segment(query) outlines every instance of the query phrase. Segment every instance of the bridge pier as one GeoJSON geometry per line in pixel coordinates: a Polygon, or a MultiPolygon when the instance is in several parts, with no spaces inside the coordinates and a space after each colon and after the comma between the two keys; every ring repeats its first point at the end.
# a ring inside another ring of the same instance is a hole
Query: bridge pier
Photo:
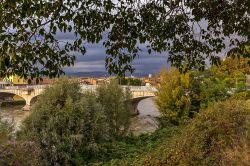
{"type": "Polygon", "coordinates": [[[25,97],[24,97],[26,104],[22,109],[24,111],[30,111],[31,109],[31,99],[32,99],[30,95],[29,95],[25,97]]]}
{"type": "Polygon", "coordinates": [[[30,105],[26,105],[21,109],[24,111],[30,111],[31,110],[31,106],[30,105]]]}
{"type": "Polygon", "coordinates": [[[139,101],[135,100],[132,100],[131,102],[130,100],[132,108],[130,109],[132,109],[130,114],[133,116],[135,116],[139,114],[139,110],[137,109],[139,101]]]}

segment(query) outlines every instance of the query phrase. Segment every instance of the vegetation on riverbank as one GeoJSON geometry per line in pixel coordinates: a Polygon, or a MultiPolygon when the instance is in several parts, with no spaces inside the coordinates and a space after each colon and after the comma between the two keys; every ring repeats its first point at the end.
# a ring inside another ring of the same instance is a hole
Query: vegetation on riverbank
{"type": "Polygon", "coordinates": [[[249,146],[250,126],[249,128],[250,113],[249,104],[244,101],[228,100],[229,101],[219,102],[210,106],[190,121],[186,127],[182,130],[181,134],[170,141],[166,140],[162,142],[160,146],[146,155],[142,155],[134,161],[129,163],[123,162],[121,163],[127,165],[145,165],[149,166],[158,165],[248,165],[250,156],[249,152],[250,148],[249,146]]]}
{"type": "Polygon", "coordinates": [[[40,96],[32,109],[29,117],[24,121],[22,129],[19,136],[24,139],[27,138],[37,143],[42,150],[41,153],[42,160],[40,161],[45,165],[84,165],[93,160],[102,160],[107,149],[106,144],[115,140],[121,138],[125,135],[129,125],[130,107],[129,102],[123,102],[129,100],[130,94],[128,90],[124,91],[120,88],[116,82],[101,86],[97,89],[96,93],[90,92],[82,94],[79,84],[76,82],[65,79],[60,79],[52,86],[45,90],[45,93],[40,96]]]}
{"type": "Polygon", "coordinates": [[[26,104],[25,100],[15,100],[17,101],[5,102],[1,103],[0,107],[1,106],[2,107],[7,107],[19,105],[25,105],[26,104]]]}
{"type": "Polygon", "coordinates": [[[245,89],[245,75],[248,71],[239,67],[231,69],[227,60],[219,67],[214,67],[202,72],[193,71],[185,75],[173,69],[159,73],[161,80],[158,86],[158,94],[157,105],[163,116],[159,119],[161,125],[157,131],[150,135],[145,134],[137,137],[129,134],[127,131],[129,124],[131,106],[128,101],[131,96],[129,90],[122,90],[115,81],[97,88],[96,93],[91,92],[82,94],[79,86],[76,82],[62,79],[46,90],[44,95],[40,96],[29,117],[24,121],[22,129],[17,135],[13,135],[11,127],[8,123],[0,122],[0,164],[11,165],[18,163],[25,165],[115,165],[144,165],[148,166],[163,165],[248,165],[250,158],[250,129],[249,125],[250,117],[250,92],[245,89]]]}

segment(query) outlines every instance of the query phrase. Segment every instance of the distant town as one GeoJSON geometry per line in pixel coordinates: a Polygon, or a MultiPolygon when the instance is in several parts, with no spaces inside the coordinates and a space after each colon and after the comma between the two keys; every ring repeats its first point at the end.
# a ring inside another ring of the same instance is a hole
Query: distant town
{"type": "MultiPolygon", "coordinates": [[[[151,74],[150,74],[146,77],[135,77],[131,75],[132,76],[122,77],[116,77],[112,76],[108,77],[83,77],[69,76],[65,76],[68,77],[70,79],[77,79],[81,85],[98,85],[103,84],[107,82],[111,82],[109,81],[113,79],[118,79],[119,84],[122,85],[139,86],[152,85],[156,85],[158,81],[157,82],[157,77],[156,77],[151,74]]],[[[45,85],[52,84],[55,82],[56,78],[52,78],[44,77],[38,82],[37,83],[35,79],[29,83],[27,79],[22,78],[16,75],[13,75],[8,77],[2,78],[0,78],[0,88],[2,88],[6,86],[17,86],[36,85],[45,85]]]]}

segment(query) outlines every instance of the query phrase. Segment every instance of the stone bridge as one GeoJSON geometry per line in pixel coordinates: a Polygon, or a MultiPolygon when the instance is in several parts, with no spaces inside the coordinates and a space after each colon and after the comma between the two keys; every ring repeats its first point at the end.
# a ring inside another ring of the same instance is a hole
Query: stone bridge
{"type": "MultiPolygon", "coordinates": [[[[29,109],[31,105],[31,101],[38,96],[43,93],[44,89],[50,85],[34,85],[32,86],[7,86],[3,88],[0,89],[0,94],[3,93],[15,95],[17,95],[21,97],[25,100],[26,104],[25,108],[29,109]]],[[[154,87],[150,86],[122,86],[122,88],[129,88],[132,94],[132,99],[131,99],[134,110],[137,110],[137,106],[140,100],[150,97],[156,96],[155,95],[156,90],[154,87]]],[[[81,85],[81,88],[83,93],[89,91],[95,91],[98,86],[96,85],[81,85]]],[[[4,98],[0,101],[5,102],[4,98]]]]}

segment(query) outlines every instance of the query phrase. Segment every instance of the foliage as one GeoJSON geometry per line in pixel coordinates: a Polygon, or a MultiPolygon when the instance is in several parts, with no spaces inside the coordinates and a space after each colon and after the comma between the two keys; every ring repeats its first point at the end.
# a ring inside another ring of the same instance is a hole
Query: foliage
{"type": "Polygon", "coordinates": [[[221,65],[217,67],[217,72],[221,72],[229,75],[234,76],[235,72],[239,72],[244,74],[242,75],[250,74],[250,68],[248,63],[249,59],[249,58],[238,57],[232,58],[234,57],[228,57],[224,59],[221,63],[221,65]]]}
{"type": "Polygon", "coordinates": [[[5,143],[0,145],[0,165],[9,166],[14,166],[12,165],[19,166],[24,166],[22,165],[29,166],[36,166],[41,165],[40,160],[40,150],[38,146],[33,142],[29,141],[13,141],[15,140],[6,142],[5,143]]]}
{"type": "Polygon", "coordinates": [[[212,66],[211,68],[204,71],[194,71],[190,72],[190,79],[189,96],[191,100],[191,110],[195,112],[199,111],[201,107],[203,108],[207,107],[209,103],[212,103],[218,101],[222,101],[227,99],[235,93],[242,92],[246,91],[246,78],[244,73],[248,70],[248,65],[245,64],[247,60],[242,59],[240,60],[244,61],[244,65],[235,65],[238,67],[227,65],[229,64],[233,64],[237,59],[227,58],[220,66],[212,66]]]}
{"type": "Polygon", "coordinates": [[[153,151],[157,148],[161,147],[163,143],[166,144],[171,142],[172,138],[180,132],[183,126],[177,126],[171,123],[168,119],[163,118],[159,118],[161,119],[158,119],[161,125],[161,127],[151,134],[147,134],[141,135],[137,137],[132,136],[128,136],[118,140],[112,142],[112,144],[108,144],[107,152],[105,158],[106,159],[101,162],[96,163],[92,163],[90,164],[97,165],[122,165],[126,163],[129,165],[130,164],[134,161],[139,159],[140,157],[152,152],[153,151]]]}
{"type": "Polygon", "coordinates": [[[2,144],[2,143],[7,141],[8,140],[13,137],[13,134],[14,128],[13,124],[7,121],[2,119],[2,117],[0,117],[0,144],[2,144]]]}
{"type": "Polygon", "coordinates": [[[214,73],[210,71],[207,72],[209,73],[201,74],[201,76],[203,76],[202,82],[200,82],[200,92],[201,104],[200,106],[204,108],[205,106],[206,108],[208,104],[213,102],[220,101],[227,99],[230,95],[229,91],[231,91],[232,85],[231,79],[224,75],[219,75],[214,73]]]}
{"type": "Polygon", "coordinates": [[[160,52],[168,52],[169,56],[168,60],[176,67],[184,70],[196,68],[200,69],[204,69],[206,65],[205,60],[208,57],[213,64],[219,64],[219,58],[216,53],[222,52],[226,48],[225,40],[228,39],[231,49],[228,54],[241,53],[246,57],[250,55],[246,51],[249,41],[249,0],[231,1],[184,0],[168,1],[159,0],[155,1],[127,0],[111,1],[113,0],[87,0],[83,1],[73,0],[59,1],[53,0],[49,1],[41,0],[36,1],[30,0],[16,1],[2,0],[0,3],[0,50],[1,54],[0,67],[0,76],[15,74],[26,77],[29,75],[32,77],[38,77],[46,75],[52,77],[63,73],[62,68],[73,64],[75,59],[75,52],[80,51],[83,55],[86,51],[83,42],[97,43],[104,39],[103,45],[106,49],[106,66],[109,72],[122,75],[127,71],[133,71],[134,69],[131,65],[134,58],[138,57],[141,50],[140,43],[146,43],[148,54],[153,51],[160,52]],[[74,42],[67,42],[61,41],[59,33],[69,33],[75,35],[74,42]]]}
{"type": "Polygon", "coordinates": [[[178,112],[177,110],[186,111],[188,117],[193,117],[202,108],[206,108],[209,104],[214,102],[226,100],[235,93],[244,92],[246,89],[246,79],[245,74],[247,74],[249,67],[247,63],[248,59],[244,58],[240,60],[238,59],[226,58],[223,62],[221,66],[214,66],[204,71],[191,71],[187,73],[185,77],[177,71],[171,70],[166,72],[161,72],[159,76],[160,81],[157,95],[158,95],[157,105],[164,115],[164,111],[171,113],[171,111],[178,112]],[[183,107],[186,103],[180,97],[185,96],[187,107],[182,108],[176,104],[177,100],[183,107]],[[179,87],[179,91],[175,90],[179,87]],[[240,63],[238,65],[236,61],[240,63]],[[179,78],[179,82],[177,81],[179,78]]]}
{"type": "Polygon", "coordinates": [[[249,100],[250,98],[250,91],[242,91],[244,92],[239,92],[234,94],[234,95],[231,96],[232,99],[239,100],[249,100]]]}
{"type": "Polygon", "coordinates": [[[163,70],[160,72],[159,76],[161,81],[160,82],[159,86],[157,87],[158,91],[156,94],[157,95],[156,102],[160,112],[162,113],[162,115],[168,118],[175,123],[178,123],[183,120],[189,117],[190,98],[189,98],[187,94],[187,90],[189,86],[189,76],[180,74],[180,72],[176,69],[170,69],[169,71],[163,70]]]}
{"type": "Polygon", "coordinates": [[[40,150],[34,142],[29,141],[17,140],[15,139],[14,128],[13,124],[4,120],[0,117],[0,165],[11,166],[15,165],[16,166],[20,166],[24,165],[29,166],[34,166],[39,165],[40,155],[40,150]]]}
{"type": "Polygon", "coordinates": [[[99,143],[104,140],[108,140],[108,134],[106,130],[105,120],[105,116],[101,107],[101,105],[96,102],[93,94],[86,94],[86,97],[82,97],[81,90],[77,82],[73,82],[66,79],[59,79],[54,85],[49,88],[39,97],[37,102],[34,106],[30,115],[24,122],[24,126],[23,130],[27,137],[33,138],[41,147],[43,151],[43,158],[48,165],[67,165],[72,164],[75,162],[84,162],[84,159],[89,157],[99,150],[99,143]],[[83,161],[78,161],[78,155],[81,155],[83,161]]]}
{"type": "Polygon", "coordinates": [[[230,100],[223,102],[219,102],[211,106],[199,114],[186,126],[181,135],[172,139],[172,142],[161,146],[152,152],[144,156],[140,156],[136,161],[129,165],[205,165],[249,165],[249,156],[248,152],[249,148],[249,118],[250,112],[248,103],[244,101],[230,100]]]}
{"type": "Polygon", "coordinates": [[[200,88],[200,92],[196,94],[200,97],[200,106],[205,107],[210,103],[215,101],[224,100],[233,95],[234,93],[243,92],[246,90],[246,77],[245,75],[249,73],[249,71],[248,58],[234,59],[230,57],[229,57],[224,60],[220,66],[213,66],[209,69],[203,72],[196,72],[196,76],[194,77],[198,77],[197,82],[198,82],[196,86],[200,88]]]}
{"type": "Polygon", "coordinates": [[[231,57],[229,57],[225,58],[225,59],[220,66],[216,67],[213,68],[215,68],[214,72],[217,74],[221,75],[225,75],[229,78],[230,78],[234,87],[235,89],[236,87],[236,91],[244,91],[246,88],[246,75],[250,74],[249,58],[245,58],[241,56],[239,57],[235,57],[234,59],[231,57]]]}
{"type": "Polygon", "coordinates": [[[123,99],[129,97],[129,93],[123,93],[117,84],[113,83],[99,87],[96,94],[88,92],[82,95],[80,86],[77,82],[68,80],[64,78],[59,80],[42,94],[32,109],[30,116],[25,120],[21,135],[25,139],[29,138],[38,143],[42,150],[43,160],[44,164],[51,165],[83,165],[92,160],[97,160],[102,159],[106,151],[103,145],[108,142],[119,136],[123,136],[129,121],[129,111],[123,99]]]}
{"type": "Polygon", "coordinates": [[[108,84],[106,84],[99,86],[96,93],[97,97],[97,101],[101,104],[103,108],[109,124],[109,133],[113,133],[111,134],[116,137],[124,136],[127,132],[127,130],[129,126],[130,113],[132,109],[132,108],[129,102],[128,102],[131,98],[131,94],[128,88],[124,91],[118,84],[117,81],[112,81],[108,84]]]}
{"type": "Polygon", "coordinates": [[[124,85],[137,86],[141,86],[145,84],[142,82],[143,81],[137,78],[131,78],[119,77],[117,78],[118,80],[120,85],[124,85]]]}

